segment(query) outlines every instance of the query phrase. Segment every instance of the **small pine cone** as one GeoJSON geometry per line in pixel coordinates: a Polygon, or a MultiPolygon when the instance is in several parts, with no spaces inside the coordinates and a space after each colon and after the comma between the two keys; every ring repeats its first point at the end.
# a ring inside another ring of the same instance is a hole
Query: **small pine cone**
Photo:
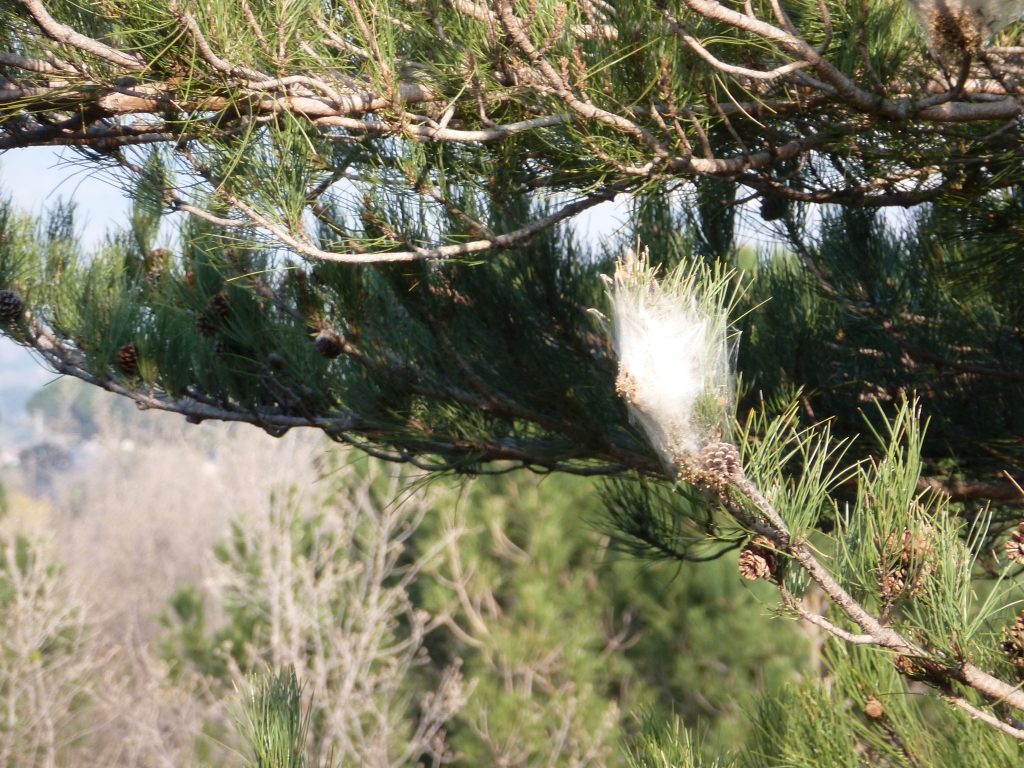
{"type": "Polygon", "coordinates": [[[206,311],[211,317],[224,318],[230,313],[230,299],[225,290],[211,296],[206,307],[206,311]]]}
{"type": "Polygon", "coordinates": [[[928,663],[923,659],[919,660],[913,657],[898,654],[893,657],[894,663],[900,673],[911,679],[918,680],[923,680],[929,677],[928,663]]]}
{"type": "Polygon", "coordinates": [[[981,46],[988,34],[988,30],[981,18],[976,18],[970,8],[956,4],[941,3],[935,6],[928,14],[926,23],[930,36],[939,49],[949,53],[960,54],[974,52],[981,46]]]}
{"type": "Polygon", "coordinates": [[[138,347],[133,343],[124,344],[118,351],[117,356],[117,365],[125,375],[131,377],[136,375],[138,371],[138,347]]]}
{"type": "Polygon", "coordinates": [[[774,577],[777,567],[777,556],[774,548],[769,540],[762,536],[757,536],[741,550],[738,565],[739,574],[747,580],[769,579],[774,577]]]}
{"type": "Polygon", "coordinates": [[[928,577],[934,569],[934,556],[929,537],[933,532],[930,526],[916,532],[906,529],[900,534],[894,531],[887,539],[884,549],[887,554],[883,556],[883,571],[880,577],[880,594],[884,602],[891,603],[905,592],[907,596],[914,596],[920,593],[928,577]],[[898,553],[898,561],[894,564],[890,559],[898,553]]]}
{"type": "Polygon", "coordinates": [[[893,659],[895,665],[902,674],[913,677],[918,676],[920,671],[917,666],[909,657],[900,654],[896,654],[893,659]]]}
{"type": "Polygon", "coordinates": [[[914,596],[921,592],[927,578],[931,573],[934,567],[934,558],[932,546],[929,537],[934,531],[929,527],[914,533],[908,530],[903,533],[902,572],[903,587],[910,587],[907,591],[908,595],[914,596]]]}
{"type": "Polygon", "coordinates": [[[8,322],[16,320],[20,317],[24,309],[24,304],[19,294],[14,290],[0,290],[0,321],[4,321],[8,322]]]}
{"type": "Polygon", "coordinates": [[[328,359],[333,359],[337,357],[342,353],[344,349],[342,339],[335,331],[325,328],[318,333],[313,342],[316,351],[322,356],[328,359]]]}
{"type": "Polygon", "coordinates": [[[1011,636],[1021,649],[1024,650],[1024,611],[1021,614],[1017,616],[1013,624],[1010,628],[1009,632],[1011,636]]]}
{"type": "Polygon", "coordinates": [[[703,447],[698,456],[698,461],[702,468],[717,479],[723,481],[733,479],[741,475],[742,471],[738,450],[731,444],[724,442],[712,442],[703,447]]]}
{"type": "Polygon", "coordinates": [[[1016,530],[1011,533],[1010,538],[1006,543],[1005,547],[1008,559],[1018,564],[1024,565],[1024,522],[1021,522],[1016,530]]]}
{"type": "Polygon", "coordinates": [[[194,327],[196,333],[204,337],[211,337],[215,335],[216,331],[216,327],[206,314],[201,314],[196,319],[194,327]]]}
{"type": "Polygon", "coordinates": [[[1019,614],[1009,628],[1008,633],[1010,639],[1000,643],[1000,648],[1006,655],[1010,657],[1010,661],[1017,666],[1024,666],[1024,612],[1019,614]]]}
{"type": "Polygon", "coordinates": [[[166,248],[159,247],[150,250],[146,255],[145,259],[150,268],[161,269],[171,260],[172,254],[170,250],[166,248]]]}
{"type": "Polygon", "coordinates": [[[872,696],[867,699],[864,711],[867,716],[872,719],[879,720],[884,717],[884,710],[882,705],[878,700],[878,699],[872,696]]]}

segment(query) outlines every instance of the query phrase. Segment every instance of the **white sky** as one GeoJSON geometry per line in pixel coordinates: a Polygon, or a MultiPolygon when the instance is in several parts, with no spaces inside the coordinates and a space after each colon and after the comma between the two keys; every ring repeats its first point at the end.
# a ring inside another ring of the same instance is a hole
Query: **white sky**
{"type": "Polygon", "coordinates": [[[76,156],[69,150],[46,148],[11,149],[0,155],[0,190],[4,196],[8,196],[24,211],[37,214],[60,198],[74,200],[77,206],[76,220],[86,248],[99,241],[107,229],[123,221],[128,209],[128,203],[120,189],[89,170],[72,164],[76,156]]]}
{"type": "MultiPolygon", "coordinates": [[[[24,212],[38,214],[61,198],[74,200],[77,206],[76,216],[77,228],[87,249],[101,240],[106,231],[124,220],[128,210],[128,204],[120,189],[96,176],[66,161],[75,157],[72,152],[48,148],[12,149],[0,155],[0,194],[11,199],[24,212]]],[[[17,427],[22,415],[20,411],[29,393],[57,377],[42,366],[28,351],[0,336],[0,442],[11,437],[11,429],[17,427]]]]}

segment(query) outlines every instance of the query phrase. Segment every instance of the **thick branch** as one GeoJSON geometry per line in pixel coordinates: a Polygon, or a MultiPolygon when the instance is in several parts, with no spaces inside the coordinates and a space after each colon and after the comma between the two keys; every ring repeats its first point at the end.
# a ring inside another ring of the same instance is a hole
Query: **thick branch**
{"type": "Polygon", "coordinates": [[[630,182],[620,182],[604,187],[564,206],[553,214],[533,221],[512,232],[459,244],[429,247],[406,251],[396,251],[377,253],[340,253],[324,250],[298,238],[225,189],[224,185],[208,178],[217,194],[233,205],[255,224],[265,229],[298,253],[312,258],[343,263],[361,264],[415,261],[455,257],[495,249],[514,247],[533,235],[596,205],[614,199],[615,195],[629,188],[630,182]]]}
{"type": "Polygon", "coordinates": [[[133,71],[143,70],[147,65],[141,57],[134,53],[125,53],[94,39],[81,34],[72,28],[56,21],[46,10],[41,0],[20,0],[42,30],[50,39],[73,47],[133,71]]]}
{"type": "Polygon", "coordinates": [[[1024,741],[1024,730],[1013,726],[975,706],[962,696],[950,694],[944,697],[946,701],[968,713],[972,719],[980,720],[985,723],[1016,739],[1024,741]]]}

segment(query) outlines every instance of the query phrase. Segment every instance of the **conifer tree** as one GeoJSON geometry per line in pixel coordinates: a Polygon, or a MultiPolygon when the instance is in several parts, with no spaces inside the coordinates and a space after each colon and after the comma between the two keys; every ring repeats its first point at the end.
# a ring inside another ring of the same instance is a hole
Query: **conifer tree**
{"type": "MultiPolygon", "coordinates": [[[[1008,276],[1020,265],[1021,30],[1017,3],[897,3],[535,2],[156,3],[116,0],[81,5],[6,0],[0,59],[0,148],[66,144],[121,177],[135,202],[130,225],[89,255],[75,241],[71,211],[59,206],[43,221],[0,209],[0,328],[56,370],[194,422],[212,419],[252,423],[273,434],[307,426],[380,457],[433,472],[488,473],[520,468],[604,476],[608,527],[620,548],[659,560],[704,560],[738,548],[740,575],[775,586],[779,615],[809,622],[829,636],[826,679],[766,697],[755,717],[760,739],[741,758],[751,765],[834,764],[948,765],[1009,764],[1024,738],[1020,669],[1024,658],[1024,616],[1017,609],[1024,523],[1019,523],[1021,443],[1021,295],[1008,276]],[[619,193],[633,193],[635,215],[627,235],[603,249],[579,243],[564,222],[619,193]],[[781,246],[737,274],[736,236],[755,198],[781,246]],[[173,250],[158,246],[158,227],[168,211],[186,214],[173,250]],[[877,211],[888,206],[920,206],[901,223],[877,211]],[[626,251],[637,237],[651,252],[626,251]]],[[[701,764],[691,736],[652,717],[636,742],[635,765],[701,764]]]]}

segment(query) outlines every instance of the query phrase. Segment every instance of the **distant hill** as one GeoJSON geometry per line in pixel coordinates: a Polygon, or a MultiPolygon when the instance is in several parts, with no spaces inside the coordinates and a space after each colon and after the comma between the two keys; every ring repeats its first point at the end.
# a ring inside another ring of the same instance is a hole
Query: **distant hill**
{"type": "Polygon", "coordinates": [[[43,367],[41,363],[27,351],[4,337],[0,337],[0,450],[9,451],[31,440],[35,430],[24,407],[32,394],[58,377],[43,367]]]}

